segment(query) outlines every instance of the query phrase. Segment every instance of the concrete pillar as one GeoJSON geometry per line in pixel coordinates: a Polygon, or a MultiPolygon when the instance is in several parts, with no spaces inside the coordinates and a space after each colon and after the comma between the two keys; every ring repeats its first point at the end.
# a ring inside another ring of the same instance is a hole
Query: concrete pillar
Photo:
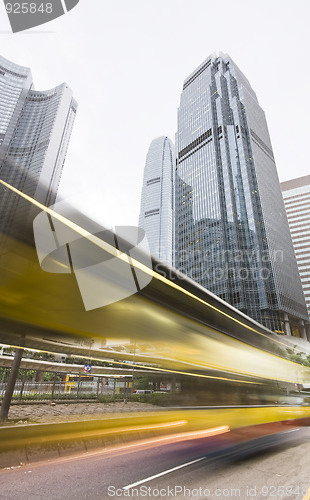
{"type": "Polygon", "coordinates": [[[24,370],[24,371],[21,387],[19,396],[19,400],[22,400],[22,397],[25,384],[27,375],[27,370],[24,370]]]}
{"type": "Polygon", "coordinates": [[[174,393],[176,392],[176,379],[174,376],[171,381],[171,392],[174,393]]]}
{"type": "Polygon", "coordinates": [[[99,376],[98,378],[97,376],[97,383],[96,396],[97,401],[99,397],[100,379],[99,376]]]}
{"type": "Polygon", "coordinates": [[[51,398],[52,403],[54,399],[55,385],[56,385],[57,373],[54,374],[53,383],[51,397],[51,398]]]}
{"type": "Polygon", "coordinates": [[[77,388],[76,397],[78,400],[80,390],[81,380],[81,373],[79,373],[78,381],[77,384],[77,388]]]}
{"type": "Polygon", "coordinates": [[[283,316],[284,322],[284,327],[285,335],[290,336],[292,336],[291,328],[290,325],[288,315],[287,313],[284,313],[284,318],[283,316]]]}
{"type": "Polygon", "coordinates": [[[300,321],[300,325],[299,329],[301,337],[305,340],[307,340],[306,330],[305,326],[305,322],[302,320],[300,321]]]}
{"type": "Polygon", "coordinates": [[[16,348],[15,355],[13,360],[9,377],[6,387],[4,398],[3,398],[0,410],[0,421],[4,421],[8,420],[8,414],[17,378],[24,350],[23,348],[16,348]]]}
{"type": "Polygon", "coordinates": [[[305,326],[306,330],[307,339],[310,343],[310,323],[307,323],[305,326]]]}

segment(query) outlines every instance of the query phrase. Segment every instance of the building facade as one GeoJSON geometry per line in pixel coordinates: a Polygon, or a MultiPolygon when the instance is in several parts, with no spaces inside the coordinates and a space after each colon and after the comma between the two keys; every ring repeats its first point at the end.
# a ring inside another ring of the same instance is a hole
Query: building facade
{"type": "Polygon", "coordinates": [[[141,205],[139,221],[139,225],[146,233],[151,254],[155,257],[173,267],[174,261],[174,200],[173,196],[174,188],[174,173],[175,169],[174,150],[174,145],[168,137],[164,136],[153,140],[148,151],[145,165],[143,183],[141,198],[141,205]]]}
{"type": "Polygon", "coordinates": [[[275,332],[305,336],[304,322],[308,317],[302,290],[265,115],[249,82],[228,55],[212,55],[197,68],[184,82],[178,113],[178,128],[176,136],[176,164],[175,227],[176,267],[227,302],[275,332]]]}
{"type": "MultiPolygon", "coordinates": [[[[77,103],[73,98],[71,90],[66,83],[47,91],[40,91],[34,90],[30,69],[16,65],[0,56],[0,179],[47,206],[52,205],[55,201],[77,108],[77,103]]],[[[10,191],[3,188],[0,192],[0,233],[7,233],[17,236],[31,216],[32,210],[29,203],[19,198],[10,191]]]]}
{"type": "Polygon", "coordinates": [[[309,175],[281,183],[282,192],[286,209],[289,224],[296,256],[303,289],[309,316],[310,314],[310,175],[309,175]]]}

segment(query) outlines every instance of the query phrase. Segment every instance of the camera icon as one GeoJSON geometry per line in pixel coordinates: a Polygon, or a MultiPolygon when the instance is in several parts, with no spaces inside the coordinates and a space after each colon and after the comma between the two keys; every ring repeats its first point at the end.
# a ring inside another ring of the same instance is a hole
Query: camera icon
{"type": "Polygon", "coordinates": [[[22,31],[44,24],[61,16],[73,9],[79,2],[79,0],[31,0],[27,1],[19,0],[4,0],[4,4],[6,9],[13,33],[22,31]]]}
{"type": "Polygon", "coordinates": [[[33,222],[35,245],[40,265],[43,270],[50,273],[74,273],[80,291],[84,306],[87,311],[106,306],[126,298],[138,292],[149,284],[153,276],[152,261],[146,236],[143,229],[133,226],[119,226],[109,229],[103,228],[98,224],[70,207],[64,202],[58,202],[53,208],[55,216],[42,212],[36,216],[33,222]]]}

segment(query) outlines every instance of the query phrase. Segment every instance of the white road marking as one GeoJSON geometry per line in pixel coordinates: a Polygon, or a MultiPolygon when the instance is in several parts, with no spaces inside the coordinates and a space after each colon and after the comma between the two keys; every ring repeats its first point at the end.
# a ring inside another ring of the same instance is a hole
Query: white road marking
{"type": "Polygon", "coordinates": [[[197,459],[181,465],[162,472],[131,484],[124,487],[123,488],[124,490],[128,490],[139,485],[157,478],[170,473],[172,472],[188,466],[206,459],[206,457],[202,457],[202,458],[197,459]]]}

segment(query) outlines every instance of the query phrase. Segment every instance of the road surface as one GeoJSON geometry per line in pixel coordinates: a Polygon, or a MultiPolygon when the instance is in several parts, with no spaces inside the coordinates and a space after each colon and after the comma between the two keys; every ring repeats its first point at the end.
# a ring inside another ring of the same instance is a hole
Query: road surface
{"type": "Polygon", "coordinates": [[[204,498],[277,499],[300,499],[307,498],[310,491],[310,428],[299,430],[286,433],[287,442],[278,445],[265,451],[258,451],[253,455],[244,457],[240,449],[237,454],[215,455],[213,446],[206,447],[205,440],[170,444],[151,444],[131,443],[108,449],[55,459],[30,465],[0,470],[0,500],[106,500],[110,498],[178,498],[204,498]]]}

